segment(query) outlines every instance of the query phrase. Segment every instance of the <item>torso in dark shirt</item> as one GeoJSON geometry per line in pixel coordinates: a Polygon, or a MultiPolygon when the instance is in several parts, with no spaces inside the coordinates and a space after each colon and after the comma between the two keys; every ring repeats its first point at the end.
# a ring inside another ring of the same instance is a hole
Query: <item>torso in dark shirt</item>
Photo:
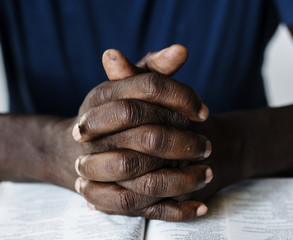
{"type": "MultiPolygon", "coordinates": [[[[10,107],[12,112],[17,112],[71,116],[75,115],[85,96],[93,87],[107,79],[101,64],[101,57],[104,50],[114,48],[121,50],[132,62],[136,62],[149,51],[162,49],[175,43],[184,44],[189,50],[189,59],[179,72],[173,77],[177,80],[184,82],[196,90],[209,107],[212,113],[241,109],[254,108],[266,106],[266,102],[260,69],[261,69],[264,49],[280,20],[275,2],[268,0],[204,0],[90,0],[86,1],[82,0],[30,0],[26,1],[0,0],[1,36],[10,92],[10,107]]],[[[280,9],[286,6],[281,0],[277,1],[280,9]]]]}

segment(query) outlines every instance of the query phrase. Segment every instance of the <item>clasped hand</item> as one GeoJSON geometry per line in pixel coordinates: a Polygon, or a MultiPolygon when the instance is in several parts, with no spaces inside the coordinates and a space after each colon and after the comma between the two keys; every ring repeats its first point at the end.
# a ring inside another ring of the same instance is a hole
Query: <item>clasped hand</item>
{"type": "Polygon", "coordinates": [[[76,161],[76,170],[80,177],[76,181],[76,190],[86,198],[90,207],[106,213],[133,216],[144,216],[150,219],[158,219],[170,221],[186,221],[206,213],[207,209],[203,203],[191,199],[182,201],[178,201],[183,195],[191,193],[205,187],[212,179],[212,171],[209,166],[199,164],[211,154],[211,144],[209,140],[195,131],[193,126],[198,122],[206,121],[208,114],[208,109],[197,94],[188,86],[178,82],[167,76],[175,72],[185,61],[187,57],[187,51],[182,45],[175,45],[158,52],[151,52],[135,66],[125,59],[121,53],[116,50],[107,50],[103,56],[103,64],[110,81],[104,82],[92,90],[85,99],[80,109],[76,124],[73,129],[73,138],[82,145],[83,153],[76,161]]]}

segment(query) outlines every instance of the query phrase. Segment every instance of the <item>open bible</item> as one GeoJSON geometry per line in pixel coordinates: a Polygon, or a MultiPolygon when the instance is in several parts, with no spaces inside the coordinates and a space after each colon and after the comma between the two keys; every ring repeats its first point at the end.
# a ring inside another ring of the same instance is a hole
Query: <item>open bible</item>
{"type": "Polygon", "coordinates": [[[87,208],[85,200],[78,194],[62,188],[46,184],[37,183],[29,184],[4,182],[0,184],[0,239],[83,239],[116,240],[121,239],[138,240],[207,239],[252,239],[256,240],[273,239],[293,239],[293,178],[277,178],[275,179],[268,179],[248,180],[225,189],[208,202],[209,211],[207,215],[190,222],[182,223],[173,223],[153,220],[148,221],[141,217],[130,217],[107,215],[87,208]]]}

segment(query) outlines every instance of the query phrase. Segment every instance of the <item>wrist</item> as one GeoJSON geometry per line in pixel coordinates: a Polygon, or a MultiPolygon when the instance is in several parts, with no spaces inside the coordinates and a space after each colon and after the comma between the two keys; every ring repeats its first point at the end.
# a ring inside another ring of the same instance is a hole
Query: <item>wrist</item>
{"type": "Polygon", "coordinates": [[[222,114],[209,118],[207,122],[200,128],[202,134],[208,137],[212,143],[212,153],[209,160],[214,171],[214,182],[218,178],[220,188],[241,180],[253,177],[262,177],[286,175],[292,175],[293,171],[293,166],[291,157],[293,137],[293,127],[291,123],[293,121],[292,106],[280,108],[268,108],[256,110],[234,112],[222,114]]]}
{"type": "Polygon", "coordinates": [[[212,167],[214,174],[213,184],[217,185],[219,189],[237,182],[252,176],[253,174],[248,167],[250,163],[246,160],[249,158],[249,151],[247,151],[248,145],[248,138],[247,133],[240,116],[238,113],[230,113],[213,116],[210,116],[208,120],[200,126],[199,130],[200,134],[204,135],[212,142],[212,152],[210,156],[206,161],[212,167]]]}
{"type": "Polygon", "coordinates": [[[81,152],[81,148],[80,143],[75,142],[72,137],[72,129],[76,121],[75,117],[70,119],[57,119],[54,121],[50,121],[43,129],[43,135],[45,136],[43,145],[44,145],[46,150],[43,155],[45,160],[46,170],[44,178],[44,181],[47,182],[74,190],[74,184],[77,177],[78,177],[75,171],[74,166],[75,161],[81,152]]]}

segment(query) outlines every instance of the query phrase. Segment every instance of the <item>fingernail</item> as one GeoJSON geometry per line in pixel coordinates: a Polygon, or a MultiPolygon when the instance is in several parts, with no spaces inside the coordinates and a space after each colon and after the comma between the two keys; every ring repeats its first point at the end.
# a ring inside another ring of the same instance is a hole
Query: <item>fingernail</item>
{"type": "Polygon", "coordinates": [[[115,51],[118,51],[114,49],[109,49],[107,50],[106,50],[104,54],[106,54],[106,55],[109,59],[110,60],[116,61],[117,59],[117,54],[116,56],[115,51]]]}
{"type": "Polygon", "coordinates": [[[79,129],[79,125],[80,124],[76,123],[73,128],[72,135],[74,139],[74,140],[79,141],[81,140],[81,135],[79,129]]]}
{"type": "Polygon", "coordinates": [[[197,207],[196,215],[197,213],[197,216],[201,216],[206,214],[208,209],[205,205],[201,205],[198,209],[197,207]]]}
{"type": "Polygon", "coordinates": [[[75,169],[78,175],[80,175],[79,167],[80,157],[75,161],[75,169]]]}
{"type": "Polygon", "coordinates": [[[88,208],[93,209],[91,210],[96,210],[95,206],[92,204],[88,202],[87,203],[88,208]]]}
{"type": "Polygon", "coordinates": [[[117,56],[112,53],[109,53],[108,55],[110,60],[115,61],[117,60],[117,56]]]}
{"type": "Polygon", "coordinates": [[[207,106],[203,103],[201,103],[201,107],[198,113],[198,118],[202,121],[204,121],[208,118],[209,114],[209,110],[207,106]]]}
{"type": "Polygon", "coordinates": [[[77,178],[76,182],[75,183],[75,188],[78,193],[80,193],[81,181],[82,181],[81,178],[77,178]]]}
{"type": "Polygon", "coordinates": [[[213,173],[211,168],[207,168],[205,174],[206,178],[205,183],[206,184],[210,183],[213,178],[213,173]]]}
{"type": "Polygon", "coordinates": [[[210,141],[208,139],[206,142],[206,147],[205,152],[203,156],[204,158],[208,158],[210,155],[212,151],[212,146],[210,141]]]}

